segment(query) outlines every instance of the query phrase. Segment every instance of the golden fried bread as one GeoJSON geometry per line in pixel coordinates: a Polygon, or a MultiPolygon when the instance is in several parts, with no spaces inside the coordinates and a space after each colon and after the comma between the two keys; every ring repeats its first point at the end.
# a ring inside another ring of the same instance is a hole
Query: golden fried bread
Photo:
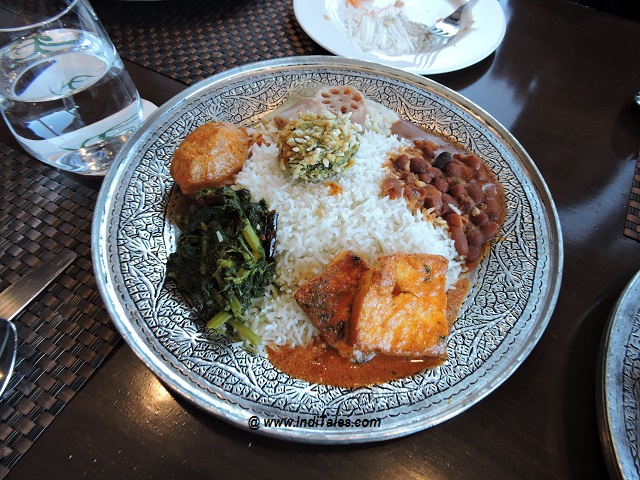
{"type": "Polygon", "coordinates": [[[304,312],[319,330],[327,343],[337,349],[340,344],[348,343],[349,326],[354,295],[361,278],[368,269],[367,263],[353,251],[347,250],[340,253],[330,262],[322,273],[308,281],[295,293],[294,297],[304,312]]]}
{"type": "Polygon", "coordinates": [[[213,122],[199,126],[184,139],[174,154],[170,168],[170,174],[185,195],[194,195],[199,189],[215,187],[224,184],[232,179],[234,175],[240,171],[247,158],[249,140],[245,133],[235,126],[226,122],[213,122]]]}
{"type": "Polygon", "coordinates": [[[378,258],[378,264],[370,269],[362,278],[356,292],[352,311],[350,339],[356,350],[411,357],[432,356],[444,357],[446,353],[446,338],[448,334],[446,284],[447,261],[443,256],[424,254],[396,254],[378,258]]]}

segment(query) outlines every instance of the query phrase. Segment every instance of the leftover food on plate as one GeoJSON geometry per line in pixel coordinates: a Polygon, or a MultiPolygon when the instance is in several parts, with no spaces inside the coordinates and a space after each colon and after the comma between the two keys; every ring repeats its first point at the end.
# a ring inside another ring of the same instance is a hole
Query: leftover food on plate
{"type": "Polygon", "coordinates": [[[227,334],[234,342],[269,358],[276,367],[294,377],[321,384],[348,387],[377,384],[414,374],[446,361],[446,340],[470,284],[464,273],[482,259],[504,222],[504,190],[485,162],[458,143],[399,118],[394,111],[367,98],[351,85],[326,86],[310,97],[293,98],[252,128],[237,129],[222,122],[214,123],[224,135],[187,136],[174,155],[173,162],[183,163],[185,148],[210,155],[197,155],[197,164],[234,159],[233,167],[210,177],[203,190],[200,172],[217,168],[206,165],[189,170],[170,167],[172,175],[192,204],[181,226],[177,249],[169,258],[166,278],[184,292],[207,327],[227,334]],[[238,147],[247,136],[246,151],[238,147]]]}
{"type": "Polygon", "coordinates": [[[429,32],[425,24],[412,20],[405,11],[404,2],[399,0],[382,8],[375,8],[368,4],[372,2],[347,2],[347,6],[355,8],[355,11],[348,16],[345,23],[345,29],[348,36],[364,53],[373,51],[393,56],[424,53],[437,48],[442,43],[439,37],[429,32]]]}

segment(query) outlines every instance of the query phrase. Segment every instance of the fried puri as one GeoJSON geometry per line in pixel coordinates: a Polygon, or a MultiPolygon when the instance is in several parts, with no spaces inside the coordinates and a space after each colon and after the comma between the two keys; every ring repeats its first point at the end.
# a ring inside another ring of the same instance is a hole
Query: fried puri
{"type": "Polygon", "coordinates": [[[241,169],[247,157],[248,149],[248,137],[238,127],[226,122],[213,122],[199,126],[184,139],[174,154],[170,168],[170,174],[185,195],[193,195],[200,189],[218,186],[229,182],[241,169]]]}

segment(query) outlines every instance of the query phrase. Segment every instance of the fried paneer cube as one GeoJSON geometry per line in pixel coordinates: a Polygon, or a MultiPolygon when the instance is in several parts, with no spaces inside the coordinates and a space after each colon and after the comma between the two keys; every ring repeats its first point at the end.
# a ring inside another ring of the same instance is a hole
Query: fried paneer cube
{"type": "Polygon", "coordinates": [[[227,122],[220,121],[203,124],[186,136],[174,153],[170,168],[170,174],[185,195],[192,195],[201,189],[223,185],[232,180],[234,176],[241,170],[248,156],[249,139],[245,133],[234,125],[227,122]]]}
{"type": "Polygon", "coordinates": [[[362,278],[354,298],[351,325],[350,339],[355,349],[359,351],[411,357],[437,356],[443,358],[446,354],[446,338],[449,332],[447,317],[446,276],[448,261],[443,256],[424,254],[396,254],[378,258],[378,264],[370,269],[362,278]]]}
{"type": "Polygon", "coordinates": [[[293,296],[301,308],[318,329],[328,344],[335,348],[345,345],[349,341],[348,337],[354,296],[361,278],[368,269],[367,262],[351,250],[347,250],[338,254],[327,266],[321,274],[308,281],[293,296]]]}

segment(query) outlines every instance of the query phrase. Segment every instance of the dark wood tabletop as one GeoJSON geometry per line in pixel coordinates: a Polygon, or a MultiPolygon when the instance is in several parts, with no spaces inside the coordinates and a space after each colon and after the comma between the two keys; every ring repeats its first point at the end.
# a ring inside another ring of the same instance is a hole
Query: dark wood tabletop
{"type": "MultiPolygon", "coordinates": [[[[506,36],[496,52],[476,65],[454,72],[430,77],[472,100],[505,126],[526,149],[548,185],[558,211],[564,239],[564,270],[561,290],[554,313],[540,341],[519,368],[494,392],[465,412],[425,431],[390,441],[349,446],[323,446],[291,443],[264,437],[230,425],[202,411],[167,390],[123,341],[7,475],[8,479],[64,478],[119,479],[158,478],[270,478],[279,479],[376,478],[587,479],[608,477],[597,420],[596,393],[599,380],[596,373],[600,344],[609,313],[622,290],[640,267],[640,242],[623,235],[629,196],[640,144],[640,107],[633,102],[633,94],[640,89],[640,22],[561,0],[500,0],[508,21],[506,36]]],[[[125,63],[142,96],[160,106],[187,86],[129,61],[125,63]]],[[[0,142],[21,149],[2,126],[0,142]]]]}

